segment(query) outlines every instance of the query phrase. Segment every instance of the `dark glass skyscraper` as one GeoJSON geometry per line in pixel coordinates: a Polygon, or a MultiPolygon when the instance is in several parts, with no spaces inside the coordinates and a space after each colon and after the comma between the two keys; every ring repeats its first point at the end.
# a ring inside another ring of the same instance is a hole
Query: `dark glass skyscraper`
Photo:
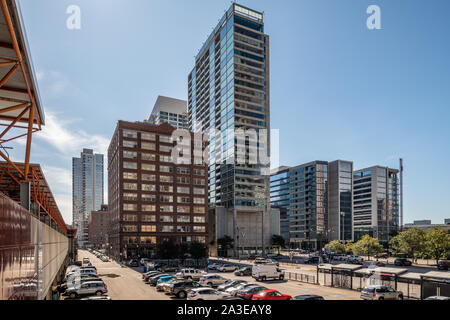
{"type": "MultiPolygon", "coordinates": [[[[219,238],[225,235],[246,237],[246,242],[249,247],[261,247],[263,230],[269,233],[268,220],[268,188],[269,160],[260,158],[255,162],[247,157],[245,163],[239,160],[239,150],[245,150],[247,155],[251,152],[257,153],[252,146],[265,150],[266,156],[270,154],[269,121],[270,106],[269,101],[269,38],[264,32],[263,14],[233,3],[209,37],[196,57],[195,66],[188,77],[188,118],[190,129],[195,132],[209,132],[209,205],[215,213],[216,230],[215,237],[219,238]],[[244,130],[245,139],[240,139],[237,130],[244,130]],[[267,133],[263,138],[258,136],[267,133]]],[[[263,239],[267,244],[270,239],[263,239]]]]}

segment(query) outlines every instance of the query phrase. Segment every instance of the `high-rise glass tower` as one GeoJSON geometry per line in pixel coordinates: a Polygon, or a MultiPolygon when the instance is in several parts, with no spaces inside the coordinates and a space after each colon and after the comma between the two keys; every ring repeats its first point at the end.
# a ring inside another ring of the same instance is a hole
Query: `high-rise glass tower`
{"type": "Polygon", "coordinates": [[[293,167],[283,167],[273,171],[270,181],[272,207],[283,208],[287,211],[286,219],[280,222],[280,227],[284,232],[284,236],[291,247],[306,249],[311,248],[318,249],[322,247],[326,242],[328,223],[328,162],[324,161],[315,161],[293,167]]]}
{"type": "Polygon", "coordinates": [[[381,243],[386,244],[399,230],[399,170],[378,166],[358,170],[354,172],[354,182],[353,201],[354,219],[353,224],[355,240],[358,240],[365,234],[378,238],[381,243]]]}
{"type": "Polygon", "coordinates": [[[188,119],[190,129],[195,132],[209,132],[209,204],[215,220],[216,229],[211,231],[216,239],[226,235],[234,238],[236,243],[245,243],[247,247],[242,250],[260,248],[263,242],[267,244],[270,240],[265,232],[269,233],[268,218],[269,194],[268,189],[270,164],[268,160],[260,156],[256,162],[249,153],[257,154],[256,149],[263,150],[266,157],[270,155],[269,134],[270,125],[269,78],[269,37],[264,32],[263,14],[237,4],[233,3],[202,47],[196,57],[195,66],[188,77],[188,119]],[[245,161],[239,161],[239,153],[245,149],[245,161]],[[246,138],[240,139],[242,131],[246,138]]]}
{"type": "Polygon", "coordinates": [[[93,150],[89,149],[84,149],[79,158],[73,157],[73,180],[73,227],[77,229],[77,236],[78,244],[82,246],[87,243],[89,238],[88,231],[89,214],[92,211],[100,210],[101,206],[104,202],[104,177],[103,179],[104,169],[103,154],[94,154],[93,150]]]}

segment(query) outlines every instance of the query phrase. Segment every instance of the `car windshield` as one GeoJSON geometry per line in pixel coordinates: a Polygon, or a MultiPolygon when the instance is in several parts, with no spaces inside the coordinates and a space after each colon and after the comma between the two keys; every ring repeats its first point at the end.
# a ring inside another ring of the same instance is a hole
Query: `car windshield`
{"type": "Polygon", "coordinates": [[[373,293],[375,290],[375,288],[365,288],[361,291],[366,292],[373,293]]]}

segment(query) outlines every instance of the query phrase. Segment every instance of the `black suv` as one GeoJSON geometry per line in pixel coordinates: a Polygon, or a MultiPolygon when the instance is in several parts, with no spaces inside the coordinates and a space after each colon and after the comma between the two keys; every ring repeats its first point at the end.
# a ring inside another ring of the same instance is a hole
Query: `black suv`
{"type": "Polygon", "coordinates": [[[394,263],[395,266],[410,266],[412,265],[411,261],[407,260],[409,259],[403,258],[399,258],[395,260],[394,263]]]}
{"type": "Polygon", "coordinates": [[[251,276],[252,274],[252,267],[243,267],[239,269],[234,272],[235,275],[238,276],[251,276]]]}
{"type": "Polygon", "coordinates": [[[437,265],[438,270],[448,270],[449,266],[449,261],[445,260],[443,261],[439,261],[437,265]]]}
{"type": "Polygon", "coordinates": [[[186,298],[188,292],[192,290],[193,289],[202,287],[198,282],[190,281],[182,281],[180,282],[172,283],[169,294],[174,295],[178,298],[182,299],[186,298]]]}

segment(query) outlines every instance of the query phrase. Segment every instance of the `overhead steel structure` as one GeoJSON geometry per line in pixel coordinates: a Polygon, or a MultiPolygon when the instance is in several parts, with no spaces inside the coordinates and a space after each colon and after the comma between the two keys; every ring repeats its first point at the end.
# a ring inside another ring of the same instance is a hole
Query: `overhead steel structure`
{"type": "Polygon", "coordinates": [[[13,0],[0,0],[1,9],[0,18],[0,136],[0,156],[21,176],[19,180],[30,181],[30,152],[33,133],[40,130],[45,123],[44,115],[38,94],[37,82],[34,77],[34,72],[21,17],[17,2],[13,0]],[[23,167],[19,167],[10,160],[7,143],[26,136],[26,147],[23,167]]]}
{"type": "Polygon", "coordinates": [[[39,206],[40,215],[48,215],[62,231],[67,232],[67,227],[63,219],[41,169],[39,165],[30,163],[31,144],[33,133],[40,131],[45,122],[44,112],[40,102],[39,93],[27,40],[18,3],[16,0],[0,0],[1,10],[0,15],[0,162],[0,176],[0,190],[16,201],[20,201],[20,185],[22,181],[30,182],[30,200],[39,206]],[[26,138],[26,145],[23,163],[18,163],[11,160],[8,152],[10,148],[9,143],[20,138],[26,138]]]}
{"type": "MultiPolygon", "coordinates": [[[[39,164],[29,164],[29,172],[27,177],[31,185],[30,190],[30,197],[31,201],[39,206],[38,215],[41,216],[45,215],[49,217],[51,222],[54,222],[58,226],[60,230],[67,234],[68,230],[54,197],[46,180],[43,172],[39,164]]],[[[13,163],[14,167],[8,162],[0,162],[0,190],[14,201],[20,201],[20,184],[21,174],[14,168],[25,171],[25,163],[13,163]]]]}

